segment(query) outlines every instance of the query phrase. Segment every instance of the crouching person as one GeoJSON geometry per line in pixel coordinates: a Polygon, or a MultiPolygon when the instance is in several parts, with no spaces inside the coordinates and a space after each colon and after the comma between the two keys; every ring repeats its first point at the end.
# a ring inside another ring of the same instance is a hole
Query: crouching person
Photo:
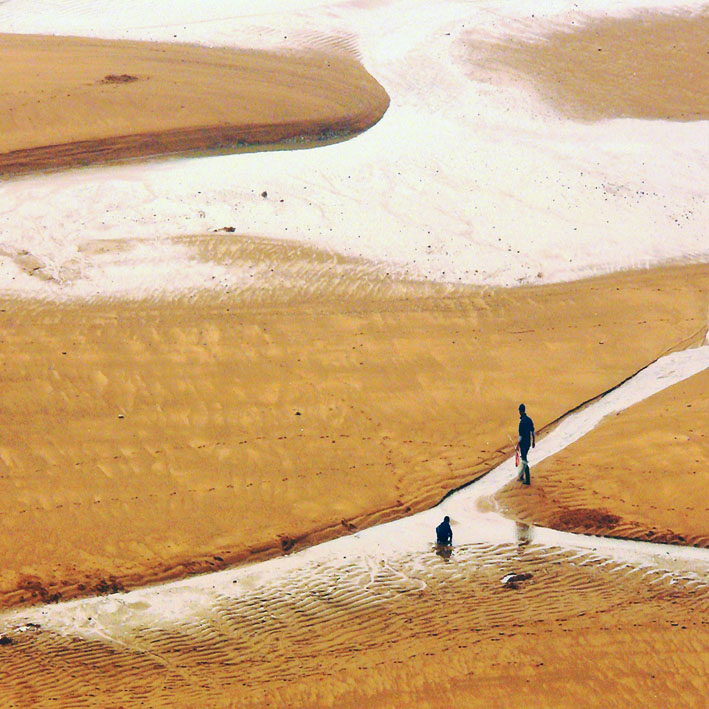
{"type": "Polygon", "coordinates": [[[448,546],[452,545],[452,530],[450,526],[450,517],[446,515],[444,518],[443,522],[436,527],[436,543],[440,546],[448,546]]]}

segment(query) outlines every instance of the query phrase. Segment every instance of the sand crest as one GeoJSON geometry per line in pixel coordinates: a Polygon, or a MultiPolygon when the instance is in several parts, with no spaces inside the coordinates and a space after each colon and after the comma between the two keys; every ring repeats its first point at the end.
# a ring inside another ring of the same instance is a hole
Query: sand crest
{"type": "Polygon", "coordinates": [[[580,403],[609,389],[674,346],[684,346],[704,336],[709,282],[708,266],[688,266],[610,276],[569,284],[434,296],[430,286],[409,283],[406,295],[301,298],[298,302],[253,303],[233,294],[172,301],[101,302],[66,304],[12,301],[2,303],[0,362],[3,380],[0,511],[3,526],[0,606],[24,604],[131,587],[274,555],[434,505],[450,490],[481,475],[509,454],[519,400],[525,399],[540,430],[580,403]]]}
{"type": "Polygon", "coordinates": [[[199,151],[231,151],[251,145],[275,144],[284,141],[330,140],[356,134],[376,123],[388,107],[389,99],[384,89],[350,55],[331,52],[274,53],[210,48],[186,45],[20,35],[0,35],[0,174],[107,162],[120,159],[199,151]]]}
{"type": "Polygon", "coordinates": [[[521,490],[517,484],[509,485],[496,496],[506,513],[522,521],[569,531],[705,547],[709,547],[709,483],[706,472],[709,467],[709,437],[704,423],[709,419],[709,372],[704,371],[606,420],[595,430],[561,452],[533,467],[533,485],[521,490]]]}

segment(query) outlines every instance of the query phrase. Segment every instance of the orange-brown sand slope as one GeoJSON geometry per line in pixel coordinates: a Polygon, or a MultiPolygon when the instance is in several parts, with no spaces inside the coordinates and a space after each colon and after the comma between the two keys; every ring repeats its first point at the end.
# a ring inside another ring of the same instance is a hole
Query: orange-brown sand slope
{"type": "Polygon", "coordinates": [[[408,283],[406,296],[339,296],[256,303],[230,295],[207,295],[189,300],[60,304],[12,301],[1,304],[0,496],[0,606],[129,587],[273,554],[433,505],[450,489],[469,481],[500,462],[516,429],[517,404],[524,399],[539,429],[583,401],[617,384],[671,347],[703,337],[709,293],[709,266],[689,266],[603,277],[577,283],[435,296],[429,287],[408,283]]]}
{"type": "Polygon", "coordinates": [[[282,54],[207,48],[198,46],[0,34],[0,172],[14,172],[104,162],[108,160],[190,151],[233,150],[243,145],[270,144],[293,138],[319,140],[359,133],[379,120],[388,106],[387,92],[355,60],[343,54],[315,52],[282,54]]]}
{"type": "Polygon", "coordinates": [[[540,38],[528,39],[515,38],[492,43],[476,36],[465,40],[470,49],[472,74],[477,78],[512,76],[536,90],[540,97],[571,118],[589,121],[620,117],[685,121],[709,119],[709,71],[706,39],[709,34],[709,13],[705,10],[697,13],[641,13],[630,17],[581,20],[575,26],[553,27],[540,38]]]}
{"type": "MultiPolygon", "coordinates": [[[[22,633],[0,625],[11,644],[0,647],[0,695],[9,706],[134,707],[243,707],[409,707],[622,707],[627,708],[704,707],[709,656],[709,595],[706,582],[667,576],[590,555],[532,546],[474,544],[456,548],[448,564],[433,552],[382,559],[374,547],[366,565],[361,559],[303,566],[273,582],[265,575],[246,587],[239,579],[225,592],[215,591],[185,612],[175,611],[167,596],[164,607],[152,608],[150,598],[114,600],[98,615],[94,609],[67,610],[61,633],[44,621],[22,633]],[[507,572],[532,574],[515,589],[503,587],[500,581],[507,572]]],[[[175,593],[178,604],[197,597],[185,588],[185,598],[175,593]]]]}
{"type": "Polygon", "coordinates": [[[571,531],[709,547],[709,371],[705,371],[603,421],[599,427],[563,451],[533,467],[531,487],[522,489],[516,483],[508,486],[497,496],[507,513],[525,521],[571,531]]]}

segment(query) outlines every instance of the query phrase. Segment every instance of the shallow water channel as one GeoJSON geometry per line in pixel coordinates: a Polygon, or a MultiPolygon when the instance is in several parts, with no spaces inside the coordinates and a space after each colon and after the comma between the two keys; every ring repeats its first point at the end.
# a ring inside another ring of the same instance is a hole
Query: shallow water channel
{"type": "MultiPolygon", "coordinates": [[[[436,574],[435,565],[445,562],[499,567],[500,580],[507,573],[526,572],[529,559],[563,558],[565,562],[610,566],[615,573],[647,576],[649,582],[658,581],[705,586],[709,578],[709,550],[697,548],[587,536],[520,524],[499,514],[491,497],[517,475],[513,459],[509,459],[479,480],[453,494],[433,509],[400,520],[377,526],[277,559],[135,591],[7,612],[0,616],[0,633],[10,636],[39,626],[46,631],[138,649],[135,642],[142,629],[183,627],[212,618],[226,605],[250,606],[267,596],[284,602],[300,588],[308,594],[329,594],[330,588],[349,586],[358,603],[382,602],[391,594],[426,589],[428,573],[436,574]],[[450,554],[440,556],[432,542],[434,529],[445,514],[451,517],[455,543],[450,554]]],[[[709,367],[709,345],[664,356],[618,387],[565,418],[537,443],[532,461],[533,465],[561,450],[593,429],[604,417],[624,409],[709,367]]]]}

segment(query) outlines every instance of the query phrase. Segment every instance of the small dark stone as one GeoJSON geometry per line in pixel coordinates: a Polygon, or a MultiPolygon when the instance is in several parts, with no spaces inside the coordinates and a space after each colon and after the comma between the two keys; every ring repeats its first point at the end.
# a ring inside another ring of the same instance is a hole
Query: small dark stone
{"type": "Polygon", "coordinates": [[[117,74],[109,74],[104,77],[101,83],[108,84],[119,84],[130,83],[136,81],[138,81],[138,77],[133,75],[125,74],[115,75],[117,74]]]}

